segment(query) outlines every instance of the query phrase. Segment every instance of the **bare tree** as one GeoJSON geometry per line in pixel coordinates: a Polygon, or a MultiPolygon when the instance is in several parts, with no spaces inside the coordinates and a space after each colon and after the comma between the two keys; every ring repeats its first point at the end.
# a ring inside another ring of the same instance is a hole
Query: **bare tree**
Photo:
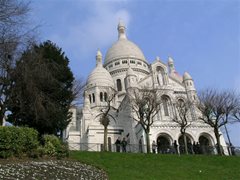
{"type": "Polygon", "coordinates": [[[185,101],[181,99],[180,99],[176,102],[175,106],[176,110],[176,114],[174,114],[173,119],[173,121],[177,123],[180,127],[180,131],[182,136],[183,136],[184,144],[184,149],[186,154],[188,154],[188,148],[187,143],[186,130],[191,124],[192,121],[190,120],[191,108],[193,104],[188,100],[185,101]]]}
{"type": "Polygon", "coordinates": [[[161,99],[159,95],[157,90],[152,90],[145,88],[144,88],[140,90],[137,89],[133,90],[131,94],[129,94],[130,101],[131,107],[136,117],[132,118],[139,123],[143,129],[146,135],[147,151],[147,153],[150,153],[150,140],[149,138],[150,128],[154,122],[155,117],[158,113],[160,110],[161,103],[161,99]]]}
{"type": "Polygon", "coordinates": [[[238,100],[237,103],[238,101],[237,106],[234,111],[233,110],[232,116],[235,120],[236,122],[240,122],[240,94],[237,94],[236,96],[238,100]]]}
{"type": "Polygon", "coordinates": [[[201,92],[199,96],[200,101],[198,105],[198,109],[199,109],[201,113],[200,120],[209,125],[214,129],[214,133],[217,141],[217,151],[219,155],[223,155],[223,151],[221,147],[220,140],[220,135],[219,131],[220,127],[221,127],[227,124],[232,120],[231,115],[236,109],[238,105],[238,100],[236,97],[235,93],[231,91],[218,91],[210,89],[201,92]]]}
{"type": "Polygon", "coordinates": [[[17,56],[21,53],[19,53],[23,48],[25,46],[30,42],[29,40],[31,35],[30,31],[33,31],[27,29],[28,24],[27,19],[30,10],[29,6],[29,2],[22,0],[0,0],[0,124],[1,126],[6,110],[7,112],[7,104],[9,96],[9,90],[12,84],[11,75],[16,62],[17,56]]]}
{"type": "Polygon", "coordinates": [[[18,24],[24,21],[23,16],[27,15],[30,9],[29,8],[29,2],[24,1],[12,0],[0,0],[0,22],[1,22],[5,24],[18,24]]]}
{"type": "Polygon", "coordinates": [[[85,85],[84,81],[85,82],[82,78],[78,78],[80,79],[76,79],[74,80],[72,89],[74,98],[72,106],[79,105],[77,104],[82,104],[83,102],[83,93],[85,85]]]}
{"type": "Polygon", "coordinates": [[[239,108],[237,109],[236,110],[233,114],[233,116],[239,123],[240,121],[240,108],[239,108]]]}
{"type": "Polygon", "coordinates": [[[108,94],[107,92],[105,97],[103,97],[103,98],[106,104],[106,106],[100,110],[102,112],[98,114],[97,117],[100,117],[100,123],[103,125],[104,129],[104,143],[103,147],[104,149],[102,150],[106,151],[108,150],[107,141],[108,131],[108,127],[110,123],[110,119],[114,119],[112,120],[116,121],[114,116],[111,113],[110,115],[110,111],[113,109],[114,111],[115,109],[112,105],[114,99],[116,94],[115,92],[111,93],[109,90],[108,94]]]}

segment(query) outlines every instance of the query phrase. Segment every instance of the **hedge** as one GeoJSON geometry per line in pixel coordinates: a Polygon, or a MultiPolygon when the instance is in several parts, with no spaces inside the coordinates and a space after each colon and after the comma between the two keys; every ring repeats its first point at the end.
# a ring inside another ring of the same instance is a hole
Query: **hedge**
{"type": "Polygon", "coordinates": [[[11,156],[20,157],[26,155],[28,156],[32,154],[32,152],[36,152],[39,145],[38,138],[38,132],[35,130],[31,128],[23,127],[2,127],[4,126],[0,127],[0,157],[2,158],[13,157],[11,156]]]}

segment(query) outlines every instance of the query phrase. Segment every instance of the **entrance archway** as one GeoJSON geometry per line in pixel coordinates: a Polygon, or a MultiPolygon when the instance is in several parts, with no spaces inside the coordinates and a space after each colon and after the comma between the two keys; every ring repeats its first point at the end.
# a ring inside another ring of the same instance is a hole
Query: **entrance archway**
{"type": "MultiPolygon", "coordinates": [[[[182,154],[186,153],[185,150],[184,138],[183,135],[181,135],[178,140],[179,146],[179,150],[180,154],[182,154]]],[[[193,153],[192,144],[192,142],[188,134],[184,135],[186,136],[187,146],[188,153],[191,154],[193,153]]]]}
{"type": "Polygon", "coordinates": [[[212,154],[213,152],[213,148],[211,142],[208,137],[204,136],[206,135],[201,135],[199,138],[199,143],[200,147],[199,152],[201,154],[212,154]]]}
{"type": "Polygon", "coordinates": [[[160,153],[165,154],[170,153],[170,142],[169,138],[163,135],[160,135],[157,139],[157,147],[158,153],[160,153]]]}

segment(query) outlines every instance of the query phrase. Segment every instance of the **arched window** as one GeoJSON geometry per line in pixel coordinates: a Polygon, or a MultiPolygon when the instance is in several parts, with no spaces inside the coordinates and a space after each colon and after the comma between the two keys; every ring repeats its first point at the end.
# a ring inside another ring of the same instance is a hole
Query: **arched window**
{"type": "Polygon", "coordinates": [[[182,99],[178,99],[178,105],[180,106],[184,106],[184,100],[182,99]]]}
{"type": "Polygon", "coordinates": [[[120,65],[120,64],[119,60],[118,62],[115,62],[115,66],[120,65]]]}
{"type": "Polygon", "coordinates": [[[127,64],[128,61],[127,60],[123,60],[122,63],[123,64],[127,64]]]}
{"type": "Polygon", "coordinates": [[[104,100],[106,103],[107,99],[107,94],[108,93],[104,92],[104,100]]]}
{"type": "Polygon", "coordinates": [[[168,104],[169,106],[169,101],[168,97],[164,96],[163,95],[162,99],[164,114],[165,116],[169,116],[169,109],[168,104]]]}
{"type": "Polygon", "coordinates": [[[91,95],[89,95],[89,99],[90,103],[92,103],[91,99],[91,95]]]}
{"type": "Polygon", "coordinates": [[[103,94],[104,93],[100,92],[100,100],[102,103],[103,99],[103,94]]]}
{"type": "Polygon", "coordinates": [[[93,92],[92,97],[92,102],[95,103],[95,96],[93,92]]]}
{"type": "Polygon", "coordinates": [[[116,83],[117,81],[117,89],[118,91],[122,91],[122,87],[121,80],[119,79],[117,79],[116,83]]]}

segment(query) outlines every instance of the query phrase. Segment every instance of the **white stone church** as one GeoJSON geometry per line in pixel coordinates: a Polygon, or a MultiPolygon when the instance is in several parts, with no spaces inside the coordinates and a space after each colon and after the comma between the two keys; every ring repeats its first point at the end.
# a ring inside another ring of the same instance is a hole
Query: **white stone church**
{"type": "MultiPolygon", "coordinates": [[[[179,146],[183,142],[178,124],[172,121],[174,113],[176,113],[175,104],[178,100],[189,100],[194,103],[198,99],[196,90],[194,86],[194,82],[190,74],[186,72],[182,75],[176,72],[173,59],[169,57],[167,63],[163,62],[158,56],[153,63],[149,64],[140,48],[127,38],[124,25],[121,21],[117,26],[118,34],[118,39],[108,50],[102,63],[103,56],[100,51],[97,51],[96,60],[96,66],[88,77],[84,92],[84,102],[83,107],[72,109],[73,115],[71,122],[66,130],[66,138],[71,149],[77,149],[93,151],[100,151],[103,143],[103,126],[99,121],[101,111],[107,106],[106,100],[109,94],[116,93],[110,113],[112,118],[108,127],[108,140],[109,148],[114,148],[109,144],[114,144],[118,137],[123,138],[128,134],[128,143],[138,147],[139,143],[146,144],[144,131],[138,123],[133,118],[133,112],[130,107],[127,94],[130,93],[129,89],[134,88],[141,88],[146,87],[158,90],[165,93],[160,97],[163,101],[161,110],[157,115],[153,125],[151,126],[150,135],[150,142],[159,142],[161,147],[171,146],[176,141],[179,146]]],[[[186,129],[188,142],[192,143],[197,142],[202,146],[215,146],[216,140],[212,128],[198,120],[196,108],[193,109],[189,118],[193,123],[186,129]]],[[[226,146],[223,136],[221,136],[221,142],[222,146],[226,146]]]]}

